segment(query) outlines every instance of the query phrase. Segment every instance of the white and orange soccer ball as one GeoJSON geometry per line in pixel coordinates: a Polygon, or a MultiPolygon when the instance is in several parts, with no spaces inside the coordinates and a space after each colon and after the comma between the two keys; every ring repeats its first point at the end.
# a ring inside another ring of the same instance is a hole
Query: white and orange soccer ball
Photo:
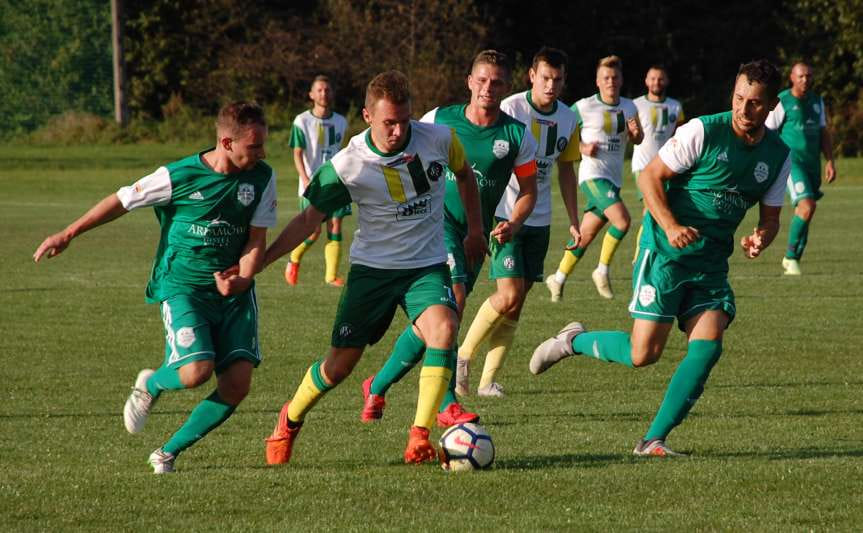
{"type": "Polygon", "coordinates": [[[462,471],[488,468],[493,463],[495,456],[495,449],[491,437],[484,427],[473,423],[464,423],[449,428],[440,438],[441,451],[440,456],[442,466],[445,470],[454,471],[462,471]]]}

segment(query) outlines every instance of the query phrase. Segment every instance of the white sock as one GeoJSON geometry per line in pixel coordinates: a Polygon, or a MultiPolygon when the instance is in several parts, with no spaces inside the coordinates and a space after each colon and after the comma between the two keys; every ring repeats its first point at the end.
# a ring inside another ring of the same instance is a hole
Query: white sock
{"type": "Polygon", "coordinates": [[[608,265],[600,263],[598,263],[596,270],[596,271],[600,273],[600,274],[607,275],[609,270],[608,265]]]}
{"type": "Polygon", "coordinates": [[[561,284],[565,283],[566,279],[567,279],[567,275],[563,273],[558,270],[554,275],[554,279],[557,283],[561,284]]]}

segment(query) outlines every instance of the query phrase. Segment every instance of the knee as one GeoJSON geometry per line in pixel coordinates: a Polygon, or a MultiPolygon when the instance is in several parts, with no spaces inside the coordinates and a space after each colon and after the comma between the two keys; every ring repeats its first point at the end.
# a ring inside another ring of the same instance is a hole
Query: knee
{"type": "Polygon", "coordinates": [[[631,225],[631,219],[628,213],[625,213],[621,220],[620,220],[614,225],[617,230],[623,233],[627,233],[631,225]]]}
{"type": "Polygon", "coordinates": [[[810,199],[806,199],[799,202],[795,210],[795,214],[807,222],[809,222],[813,216],[816,209],[816,203],[810,199]]]}
{"type": "Polygon", "coordinates": [[[195,388],[207,382],[213,373],[214,365],[212,361],[200,361],[191,363],[180,368],[179,373],[181,383],[187,388],[195,388]]]}
{"type": "Polygon", "coordinates": [[[354,367],[349,361],[343,358],[337,359],[333,359],[327,358],[322,366],[324,376],[325,380],[329,382],[330,385],[334,386],[339,384],[351,374],[354,367]]]}
{"type": "Polygon", "coordinates": [[[519,310],[524,297],[524,293],[523,289],[519,289],[514,287],[498,293],[497,303],[499,306],[497,310],[500,314],[509,315],[519,310]]]}
{"type": "Polygon", "coordinates": [[[235,406],[239,404],[243,401],[250,391],[251,384],[250,380],[245,382],[234,382],[220,386],[219,389],[219,395],[225,402],[235,406]]]}
{"type": "Polygon", "coordinates": [[[427,346],[449,347],[455,345],[458,333],[459,327],[458,321],[454,316],[440,321],[434,325],[432,330],[428,336],[427,346]]]}
{"type": "Polygon", "coordinates": [[[651,365],[657,362],[662,354],[661,349],[657,349],[654,347],[639,349],[633,348],[631,354],[631,360],[634,368],[639,368],[651,365]]]}

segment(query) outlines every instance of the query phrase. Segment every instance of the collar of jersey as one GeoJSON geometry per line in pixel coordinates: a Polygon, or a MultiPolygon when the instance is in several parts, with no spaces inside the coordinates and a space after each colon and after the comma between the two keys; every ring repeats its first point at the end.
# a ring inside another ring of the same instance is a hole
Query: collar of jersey
{"type": "Polygon", "coordinates": [[[648,98],[648,94],[645,94],[644,97],[647,102],[654,104],[658,104],[663,103],[667,100],[668,96],[663,96],[661,100],[655,101],[648,98]]]}
{"type": "Polygon", "coordinates": [[[309,109],[309,114],[314,118],[320,120],[326,120],[331,119],[334,115],[334,111],[331,109],[328,116],[323,117],[319,117],[315,115],[314,114],[313,109],[309,109]]]}
{"type": "Polygon", "coordinates": [[[371,137],[371,128],[368,129],[364,138],[368,148],[377,155],[381,157],[392,157],[403,152],[404,150],[409,144],[411,140],[412,132],[412,125],[410,125],[405,144],[401,149],[393,152],[387,153],[382,152],[374,146],[371,137]]]}
{"type": "Polygon", "coordinates": [[[557,111],[557,107],[558,103],[556,99],[554,102],[551,111],[547,112],[542,111],[537,107],[535,105],[532,101],[532,91],[528,90],[525,94],[526,94],[526,99],[531,108],[539,114],[545,116],[551,116],[557,111]]]}
{"type": "Polygon", "coordinates": [[[620,104],[620,96],[617,104],[610,104],[603,101],[601,96],[600,93],[596,93],[595,97],[601,104],[610,107],[618,107],[620,104]]]}

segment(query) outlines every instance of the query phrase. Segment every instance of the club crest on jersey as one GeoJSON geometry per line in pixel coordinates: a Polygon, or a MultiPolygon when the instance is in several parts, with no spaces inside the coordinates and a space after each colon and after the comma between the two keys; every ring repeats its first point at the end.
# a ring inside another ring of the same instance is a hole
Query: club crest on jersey
{"type": "Polygon", "coordinates": [[[237,198],[240,203],[245,206],[249,206],[253,202],[255,197],[255,193],[254,186],[250,184],[246,183],[240,183],[238,186],[237,198]]]}
{"type": "Polygon", "coordinates": [[[493,144],[492,151],[496,158],[501,159],[505,157],[509,152],[509,142],[505,140],[495,140],[493,144]]]}
{"type": "Polygon", "coordinates": [[[565,137],[561,137],[557,140],[557,144],[556,142],[558,152],[563,152],[565,149],[568,143],[568,139],[565,137]]]}
{"type": "Polygon", "coordinates": [[[428,176],[432,181],[436,181],[442,176],[443,172],[443,165],[435,161],[430,164],[426,172],[428,176]]]}
{"type": "Polygon", "coordinates": [[[401,204],[397,206],[396,220],[400,221],[422,219],[429,215],[431,211],[432,197],[428,194],[422,196],[401,204]]]}
{"type": "Polygon", "coordinates": [[[754,176],[757,182],[760,183],[764,182],[768,178],[769,168],[767,164],[763,162],[758,162],[754,170],[754,176]]]}

